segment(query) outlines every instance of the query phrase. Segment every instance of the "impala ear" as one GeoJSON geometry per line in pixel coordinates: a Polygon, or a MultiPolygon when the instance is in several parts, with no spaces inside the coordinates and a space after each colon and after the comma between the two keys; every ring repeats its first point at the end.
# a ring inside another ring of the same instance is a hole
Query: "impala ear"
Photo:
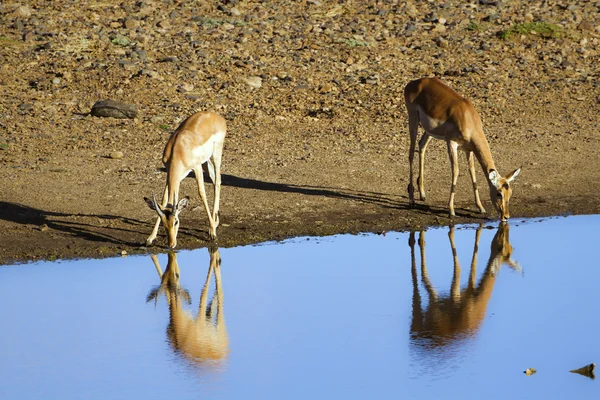
{"type": "Polygon", "coordinates": [[[521,171],[521,167],[514,171],[509,175],[506,178],[507,182],[510,183],[514,180],[515,177],[519,175],[521,171]]]}
{"type": "Polygon", "coordinates": [[[495,170],[491,170],[489,173],[488,178],[491,183],[496,187],[498,188],[500,186],[499,183],[499,175],[497,171],[495,170]]]}
{"type": "Polygon", "coordinates": [[[182,211],[189,203],[189,196],[187,196],[183,198],[177,203],[176,209],[176,213],[178,213],[182,211]]]}
{"type": "Polygon", "coordinates": [[[144,200],[150,209],[155,210],[154,204],[152,200],[146,197],[144,197],[144,200]]]}

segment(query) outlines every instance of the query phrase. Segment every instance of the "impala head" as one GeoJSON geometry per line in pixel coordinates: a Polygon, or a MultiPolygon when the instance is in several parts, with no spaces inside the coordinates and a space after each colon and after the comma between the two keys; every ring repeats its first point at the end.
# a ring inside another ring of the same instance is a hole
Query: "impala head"
{"type": "Polygon", "coordinates": [[[489,173],[488,178],[490,190],[490,198],[499,215],[500,221],[506,221],[510,218],[509,207],[509,202],[512,192],[510,185],[513,180],[520,172],[521,168],[518,168],[506,177],[502,177],[496,170],[491,170],[489,173]]]}
{"type": "Polygon", "coordinates": [[[189,204],[189,196],[182,199],[174,206],[170,204],[163,208],[158,204],[154,195],[153,196],[152,200],[145,198],[144,199],[150,208],[156,211],[167,231],[169,247],[175,248],[177,243],[177,235],[179,227],[179,213],[189,204]]]}

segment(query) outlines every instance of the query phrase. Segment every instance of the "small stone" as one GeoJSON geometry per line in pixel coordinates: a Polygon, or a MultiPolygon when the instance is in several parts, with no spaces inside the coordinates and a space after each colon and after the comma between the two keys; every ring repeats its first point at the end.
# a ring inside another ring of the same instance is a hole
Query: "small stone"
{"type": "Polygon", "coordinates": [[[578,26],[577,27],[578,30],[587,31],[592,31],[594,28],[592,24],[591,24],[589,20],[582,20],[578,26]]]}
{"type": "Polygon", "coordinates": [[[138,20],[130,18],[127,18],[124,23],[124,27],[128,29],[134,29],[140,26],[140,22],[138,20]]]}
{"type": "Polygon", "coordinates": [[[326,83],[320,87],[319,91],[322,93],[327,93],[331,92],[332,88],[332,85],[330,83],[326,83]]]}
{"type": "Polygon", "coordinates": [[[119,151],[113,151],[115,152],[111,152],[109,156],[112,159],[122,159],[124,156],[123,152],[119,151]]]}
{"type": "Polygon", "coordinates": [[[257,76],[250,76],[245,79],[246,83],[250,86],[254,88],[261,88],[262,84],[262,78],[261,78],[257,76]]]}
{"type": "Polygon", "coordinates": [[[232,16],[241,16],[241,12],[236,7],[232,7],[229,11],[232,16]]]}
{"type": "Polygon", "coordinates": [[[29,18],[32,14],[32,13],[31,9],[27,6],[19,6],[12,12],[13,17],[20,18],[29,18]]]}
{"type": "Polygon", "coordinates": [[[524,373],[528,376],[535,374],[537,372],[535,368],[529,368],[525,370],[524,373]]]}
{"type": "Polygon", "coordinates": [[[148,59],[148,54],[146,50],[141,49],[137,49],[134,51],[136,55],[137,53],[138,58],[142,61],[147,61],[148,59]]]}
{"type": "Polygon", "coordinates": [[[178,62],[179,60],[180,59],[176,56],[168,56],[161,59],[160,58],[160,62],[178,62]]]}
{"type": "Polygon", "coordinates": [[[530,186],[534,189],[541,189],[542,187],[542,185],[538,183],[535,183],[530,186]]]}
{"type": "Polygon", "coordinates": [[[534,20],[534,16],[530,13],[526,13],[524,17],[525,21],[528,22],[532,22],[534,20]]]}
{"type": "Polygon", "coordinates": [[[41,232],[45,232],[49,230],[49,228],[47,224],[43,224],[39,226],[39,229],[41,232]]]}
{"type": "Polygon", "coordinates": [[[121,256],[124,257],[126,257],[128,253],[127,252],[126,250],[122,250],[121,252],[121,256]]]}
{"type": "Polygon", "coordinates": [[[441,33],[445,32],[447,28],[446,27],[445,25],[439,23],[435,25],[434,31],[437,32],[441,33]]]}
{"type": "Polygon", "coordinates": [[[190,92],[194,89],[194,85],[190,83],[184,83],[180,85],[179,86],[177,90],[181,93],[190,92]]]}
{"type": "Polygon", "coordinates": [[[592,379],[595,379],[595,363],[592,363],[578,369],[572,370],[569,372],[576,373],[577,373],[588,377],[592,379]]]}
{"type": "Polygon", "coordinates": [[[448,48],[449,46],[449,42],[447,39],[440,37],[439,36],[436,40],[436,44],[441,48],[448,48]]]}
{"type": "Polygon", "coordinates": [[[55,85],[59,85],[61,83],[61,79],[57,77],[56,77],[52,79],[52,83],[55,85]]]}

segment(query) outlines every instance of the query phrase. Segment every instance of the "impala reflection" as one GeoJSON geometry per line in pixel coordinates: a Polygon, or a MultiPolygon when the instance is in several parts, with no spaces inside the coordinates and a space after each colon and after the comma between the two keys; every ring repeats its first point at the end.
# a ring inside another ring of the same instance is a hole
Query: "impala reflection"
{"type": "Polygon", "coordinates": [[[223,296],[220,267],[221,263],[220,254],[217,247],[209,247],[210,261],[207,277],[201,292],[198,311],[195,317],[183,306],[191,303],[191,297],[188,291],[180,285],[180,271],[177,259],[177,252],[168,252],[168,264],[163,274],[156,254],[151,256],[159,276],[161,283],[148,294],[147,301],[157,301],[163,293],[167,301],[169,310],[169,324],[167,330],[168,340],[174,352],[182,356],[192,364],[201,368],[216,369],[223,369],[229,352],[229,346],[223,310],[223,296]],[[208,301],[209,286],[213,275],[216,287],[212,299],[208,301]]]}
{"type": "Polygon", "coordinates": [[[441,297],[428,277],[425,246],[425,232],[420,231],[418,241],[421,257],[421,279],[428,298],[428,305],[424,309],[418,281],[415,248],[415,232],[410,233],[409,242],[411,249],[411,266],[413,289],[412,322],[410,329],[410,345],[419,352],[440,354],[448,350],[458,350],[463,344],[476,336],[483,322],[496,279],[502,265],[507,265],[511,268],[520,271],[520,265],[512,259],[512,247],[509,240],[509,225],[501,222],[491,243],[491,253],[484,272],[479,281],[476,281],[477,258],[482,227],[481,224],[475,232],[475,239],[468,283],[466,288],[460,289],[460,277],[461,271],[454,239],[454,227],[450,227],[449,235],[454,267],[449,294],[441,297]]]}

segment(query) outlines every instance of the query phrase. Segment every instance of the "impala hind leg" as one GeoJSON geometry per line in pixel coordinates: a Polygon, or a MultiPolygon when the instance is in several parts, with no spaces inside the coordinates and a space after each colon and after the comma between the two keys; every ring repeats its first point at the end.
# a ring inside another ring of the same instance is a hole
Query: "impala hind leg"
{"type": "Polygon", "coordinates": [[[214,169],[214,175],[213,179],[214,189],[213,219],[215,226],[215,237],[216,235],[216,229],[219,225],[220,198],[221,186],[221,173],[222,149],[222,144],[219,146],[217,145],[214,151],[212,158],[214,169]]]}
{"type": "MultiPolygon", "coordinates": [[[[156,220],[154,227],[151,233],[147,239],[146,240],[146,246],[150,246],[156,238],[160,224],[161,220],[160,213],[156,220]]],[[[163,208],[167,205],[168,199],[168,185],[166,185],[164,190],[162,202],[161,207],[163,208]]]]}
{"type": "Polygon", "coordinates": [[[431,139],[431,137],[426,131],[421,138],[419,142],[419,174],[417,180],[420,195],[420,199],[425,202],[426,196],[424,186],[424,166],[425,152],[428,145],[431,139]]]}
{"type": "Polygon", "coordinates": [[[451,216],[455,216],[454,205],[454,199],[456,190],[456,186],[459,174],[458,157],[458,144],[454,142],[450,141],[447,144],[450,161],[452,173],[452,182],[449,201],[449,210],[451,216]]]}
{"type": "Polygon", "coordinates": [[[207,214],[209,222],[209,235],[212,240],[216,240],[216,229],[214,221],[211,214],[209,205],[207,199],[205,188],[203,173],[201,168],[198,170],[194,170],[196,177],[197,184],[198,188],[198,191],[207,214]]]}
{"type": "Polygon", "coordinates": [[[409,182],[408,186],[409,202],[410,207],[415,205],[414,195],[413,176],[413,164],[417,138],[418,132],[418,125],[419,123],[418,114],[409,112],[409,133],[410,137],[409,160],[409,182]]]}
{"type": "Polygon", "coordinates": [[[474,164],[474,155],[472,151],[468,151],[467,154],[469,169],[473,187],[475,201],[476,205],[481,213],[485,213],[486,211],[481,202],[477,187],[475,167],[474,164]]]}

